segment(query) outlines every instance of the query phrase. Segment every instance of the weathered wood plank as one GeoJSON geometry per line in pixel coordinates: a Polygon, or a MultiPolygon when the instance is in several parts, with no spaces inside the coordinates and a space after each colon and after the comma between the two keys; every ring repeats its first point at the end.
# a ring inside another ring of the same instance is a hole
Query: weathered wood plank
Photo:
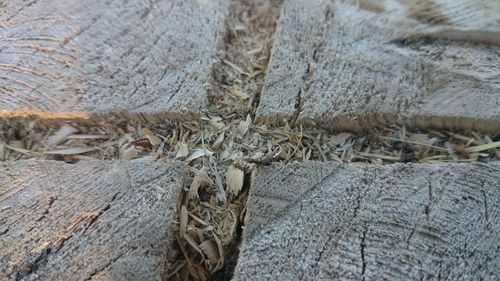
{"type": "Polygon", "coordinates": [[[310,162],[264,169],[257,177],[249,197],[247,222],[243,233],[244,239],[234,280],[498,280],[500,276],[500,205],[500,163],[475,165],[451,164],[436,165],[420,164],[401,164],[381,166],[342,165],[331,163],[316,163],[310,162]]]}
{"type": "Polygon", "coordinates": [[[0,112],[4,115],[14,115],[20,112],[41,112],[45,111],[107,113],[111,112],[136,113],[162,113],[167,116],[176,118],[197,114],[207,104],[206,89],[205,85],[210,77],[211,67],[216,58],[217,46],[224,32],[224,19],[227,13],[229,0],[206,1],[202,0],[131,1],[117,0],[108,1],[48,0],[29,1],[29,5],[23,5],[24,1],[13,0],[0,7],[0,112]]]}
{"type": "Polygon", "coordinates": [[[318,125],[331,129],[363,130],[380,124],[395,123],[428,128],[476,129],[494,132],[500,130],[500,5],[498,1],[488,0],[427,0],[423,1],[391,0],[382,1],[368,0],[318,0],[310,1],[290,0],[284,5],[277,30],[277,37],[257,114],[260,120],[282,123],[286,120],[300,124],[318,125]]]}
{"type": "Polygon", "coordinates": [[[53,161],[29,161],[0,163],[0,280],[159,280],[169,269],[167,252],[174,236],[177,205],[176,204],[187,169],[180,163],[157,164],[138,160],[127,162],[88,161],[71,164],[53,161]]]}

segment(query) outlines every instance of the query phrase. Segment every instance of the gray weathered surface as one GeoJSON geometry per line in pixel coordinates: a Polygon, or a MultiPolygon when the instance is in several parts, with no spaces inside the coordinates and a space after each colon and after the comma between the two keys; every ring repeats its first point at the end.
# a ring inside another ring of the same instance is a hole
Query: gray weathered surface
{"type": "Polygon", "coordinates": [[[500,2],[492,0],[430,0],[422,1],[388,0],[384,1],[372,0],[315,0],[311,1],[291,0],[284,5],[278,26],[276,39],[257,115],[259,119],[273,122],[287,120],[301,124],[318,125],[332,129],[347,129],[358,130],[370,128],[375,125],[395,122],[420,127],[475,129],[498,131],[500,127],[500,2]]]}
{"type": "Polygon", "coordinates": [[[244,232],[244,239],[234,280],[465,280],[500,280],[500,164],[447,164],[439,165],[417,164],[399,164],[383,166],[341,165],[331,163],[317,163],[311,162],[264,169],[259,173],[249,198],[247,223],[244,232]]]}
{"type": "Polygon", "coordinates": [[[93,113],[121,112],[162,113],[173,118],[198,113],[207,103],[205,84],[210,76],[210,69],[216,57],[216,50],[224,31],[224,19],[228,9],[229,0],[208,1],[204,0],[127,1],[121,0],[104,1],[52,0],[20,1],[6,1],[0,9],[1,32],[0,39],[0,111],[4,114],[13,111],[51,111],[68,112],[89,111],[93,113]]]}
{"type": "Polygon", "coordinates": [[[168,269],[167,251],[175,234],[176,204],[187,169],[180,163],[157,164],[144,161],[117,162],[91,161],[74,164],[52,161],[29,161],[0,163],[0,280],[89,280],[93,278],[101,280],[158,280],[168,269]]]}

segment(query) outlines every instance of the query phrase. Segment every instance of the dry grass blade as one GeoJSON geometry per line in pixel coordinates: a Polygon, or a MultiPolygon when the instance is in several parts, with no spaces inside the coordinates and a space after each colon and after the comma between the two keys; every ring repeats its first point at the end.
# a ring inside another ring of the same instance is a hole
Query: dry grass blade
{"type": "Polygon", "coordinates": [[[5,147],[11,150],[24,154],[29,156],[33,156],[35,155],[32,151],[16,147],[8,145],[5,145],[5,147]]]}
{"type": "Polygon", "coordinates": [[[363,157],[369,158],[372,159],[379,159],[393,161],[400,161],[401,159],[400,157],[390,156],[386,155],[376,154],[361,152],[357,152],[357,154],[363,157]]]}
{"type": "Polygon", "coordinates": [[[470,153],[475,152],[479,152],[488,150],[493,149],[500,148],[500,141],[498,141],[496,142],[490,143],[476,146],[470,147],[465,149],[465,151],[470,153]]]}

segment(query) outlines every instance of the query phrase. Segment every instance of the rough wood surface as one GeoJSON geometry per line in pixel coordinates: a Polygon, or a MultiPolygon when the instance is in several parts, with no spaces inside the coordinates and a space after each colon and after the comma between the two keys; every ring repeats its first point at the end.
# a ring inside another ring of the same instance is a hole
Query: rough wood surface
{"type": "Polygon", "coordinates": [[[363,130],[377,125],[395,122],[412,126],[496,131],[500,129],[500,2],[493,0],[430,0],[422,1],[390,0],[383,1],[373,0],[315,0],[311,1],[291,0],[284,5],[278,26],[276,39],[265,84],[257,114],[260,120],[274,122],[286,120],[293,123],[318,125],[332,129],[363,130]]]}
{"type": "Polygon", "coordinates": [[[216,57],[216,50],[224,31],[224,18],[227,13],[229,0],[197,0],[135,1],[113,0],[109,1],[49,0],[24,1],[16,0],[6,2],[0,6],[0,111],[6,116],[9,112],[24,111],[38,112],[43,111],[73,112],[86,111],[94,113],[122,112],[127,113],[163,113],[171,118],[199,113],[207,102],[205,85],[210,77],[210,69],[216,57]]]}
{"type": "Polygon", "coordinates": [[[74,164],[52,161],[29,161],[0,163],[0,280],[158,280],[169,268],[167,253],[175,232],[176,204],[187,169],[181,163],[158,164],[136,160],[128,162],[91,161],[74,164]]]}
{"type": "Polygon", "coordinates": [[[233,280],[500,280],[500,163],[490,164],[445,164],[439,165],[417,164],[400,164],[381,166],[342,165],[331,163],[315,163],[311,162],[268,168],[260,172],[249,197],[247,222],[244,231],[244,240],[233,280]]]}

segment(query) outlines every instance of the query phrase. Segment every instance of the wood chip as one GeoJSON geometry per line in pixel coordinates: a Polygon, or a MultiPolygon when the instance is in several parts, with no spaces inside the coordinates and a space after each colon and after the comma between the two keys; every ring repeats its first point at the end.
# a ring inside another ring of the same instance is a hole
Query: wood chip
{"type": "Polygon", "coordinates": [[[187,227],[188,217],[188,213],[187,208],[183,205],[181,206],[180,217],[180,224],[179,229],[180,227],[180,233],[182,237],[184,237],[186,233],[187,227]]]}
{"type": "Polygon", "coordinates": [[[218,189],[216,195],[219,202],[225,203],[227,202],[227,198],[222,182],[221,178],[217,169],[217,165],[213,159],[210,159],[210,168],[215,177],[215,182],[218,189]]]}
{"type": "Polygon", "coordinates": [[[202,181],[199,177],[195,175],[190,185],[188,193],[188,198],[190,199],[194,199],[198,198],[198,190],[201,185],[202,185],[202,181]]]}
{"type": "Polygon", "coordinates": [[[199,247],[197,243],[189,233],[186,233],[184,236],[184,237],[190,246],[197,251],[200,255],[200,256],[204,257],[203,253],[199,247]]]}
{"type": "Polygon", "coordinates": [[[142,128],[141,131],[142,135],[147,139],[149,140],[150,144],[154,147],[160,146],[159,145],[163,142],[161,138],[156,135],[153,131],[147,128],[142,128]]]}
{"type": "Polygon", "coordinates": [[[213,232],[213,238],[217,245],[219,253],[219,257],[220,257],[216,267],[212,270],[215,271],[216,271],[222,268],[225,262],[224,255],[225,257],[223,248],[222,243],[219,237],[213,232]]]}
{"type": "Polygon", "coordinates": [[[107,139],[110,138],[106,135],[88,134],[72,134],[68,136],[67,139],[107,139]]]}
{"type": "Polygon", "coordinates": [[[232,95],[242,101],[244,101],[250,99],[251,96],[242,91],[240,87],[236,85],[234,85],[232,90],[228,92],[232,95]]]}
{"type": "Polygon", "coordinates": [[[146,135],[145,137],[147,138],[153,147],[156,147],[160,145],[161,143],[162,145],[162,139],[155,135],[146,135]]]}
{"type": "Polygon", "coordinates": [[[411,141],[415,143],[428,144],[429,146],[428,139],[429,141],[429,136],[428,134],[414,133],[415,134],[411,134],[408,138],[410,142],[411,141]]]}
{"type": "Polygon", "coordinates": [[[235,70],[240,73],[248,76],[249,74],[246,72],[239,66],[225,59],[224,58],[223,62],[234,69],[235,70]]]}
{"type": "Polygon", "coordinates": [[[227,171],[226,176],[226,186],[228,190],[228,192],[233,194],[238,195],[241,190],[243,186],[244,180],[244,172],[238,168],[233,166],[230,166],[227,171]]]}
{"type": "Polygon", "coordinates": [[[5,143],[1,141],[0,142],[0,161],[5,161],[7,157],[7,148],[5,143]]]}
{"type": "Polygon", "coordinates": [[[221,133],[220,133],[214,142],[212,146],[212,148],[216,149],[220,148],[222,143],[223,143],[225,135],[225,133],[223,132],[221,133]]]}
{"type": "Polygon", "coordinates": [[[187,157],[189,154],[189,150],[188,145],[184,142],[180,142],[178,145],[178,149],[177,153],[175,157],[175,159],[181,159],[187,157]]]}
{"type": "Polygon", "coordinates": [[[218,117],[210,117],[205,119],[207,122],[208,120],[209,125],[216,129],[216,130],[220,130],[224,128],[225,126],[224,121],[223,123],[222,118],[218,117]]]}
{"type": "Polygon", "coordinates": [[[65,141],[68,136],[77,132],[78,132],[78,130],[68,125],[63,125],[53,134],[47,138],[46,144],[50,147],[56,146],[57,145],[65,141]]]}
{"type": "Polygon", "coordinates": [[[132,145],[127,148],[123,149],[122,154],[122,155],[121,159],[125,160],[129,160],[134,159],[140,156],[135,146],[133,145],[132,145]]]}
{"type": "Polygon", "coordinates": [[[198,149],[196,150],[195,150],[184,160],[189,163],[190,162],[196,159],[206,156],[212,156],[213,154],[214,153],[206,149],[198,149]]]}
{"type": "Polygon", "coordinates": [[[236,135],[238,135],[241,139],[246,134],[252,122],[250,114],[248,114],[246,118],[246,120],[240,122],[237,128],[236,129],[236,135]]]}
{"type": "Polygon", "coordinates": [[[328,143],[329,145],[336,146],[343,146],[346,142],[352,135],[353,134],[349,133],[344,132],[339,134],[331,136],[330,137],[328,143]]]}
{"type": "Polygon", "coordinates": [[[97,150],[97,148],[93,147],[68,147],[70,148],[59,149],[46,151],[44,154],[51,155],[72,155],[81,154],[97,150]]]}
{"type": "Polygon", "coordinates": [[[220,254],[217,248],[217,244],[214,242],[210,240],[206,240],[200,244],[199,247],[202,251],[207,257],[210,263],[210,268],[214,268],[217,264],[220,258],[220,254]]]}
{"type": "Polygon", "coordinates": [[[152,146],[149,140],[150,139],[144,138],[142,139],[134,140],[132,143],[133,145],[145,148],[151,148],[152,146]]]}

